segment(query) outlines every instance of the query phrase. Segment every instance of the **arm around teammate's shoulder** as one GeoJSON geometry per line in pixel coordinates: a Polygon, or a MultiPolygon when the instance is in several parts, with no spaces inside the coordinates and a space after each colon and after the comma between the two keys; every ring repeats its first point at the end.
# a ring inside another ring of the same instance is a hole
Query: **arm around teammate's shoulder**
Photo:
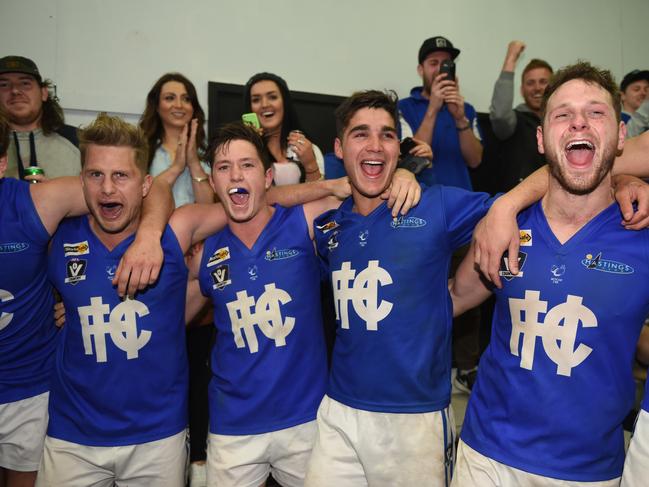
{"type": "Polygon", "coordinates": [[[474,244],[472,244],[470,249],[460,265],[453,279],[449,279],[449,292],[451,296],[453,305],[453,316],[456,317],[477,306],[487,299],[491,293],[491,291],[474,264],[473,260],[474,244]]]}
{"type": "Polygon", "coordinates": [[[183,252],[185,252],[194,244],[223,229],[227,224],[227,216],[221,203],[211,203],[209,204],[193,204],[185,205],[175,210],[170,219],[169,223],[177,238],[183,252]]]}
{"type": "Polygon", "coordinates": [[[85,201],[82,189],[80,178],[71,176],[52,179],[36,184],[30,184],[30,191],[33,202],[37,212],[43,224],[50,235],[53,235],[62,219],[68,217],[83,215],[88,213],[88,208],[85,201]]]}

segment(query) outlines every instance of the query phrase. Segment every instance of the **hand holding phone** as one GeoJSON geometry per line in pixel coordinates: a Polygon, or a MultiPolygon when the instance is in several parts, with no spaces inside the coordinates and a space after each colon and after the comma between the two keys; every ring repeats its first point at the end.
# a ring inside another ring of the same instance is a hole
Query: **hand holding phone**
{"type": "Polygon", "coordinates": [[[258,130],[261,128],[261,123],[260,125],[259,119],[256,113],[252,112],[248,113],[244,113],[241,118],[242,118],[243,123],[244,123],[258,130]]]}
{"type": "Polygon", "coordinates": [[[439,74],[445,74],[447,75],[443,80],[455,81],[455,72],[456,66],[453,60],[447,60],[442,61],[441,66],[440,64],[439,74]]]}

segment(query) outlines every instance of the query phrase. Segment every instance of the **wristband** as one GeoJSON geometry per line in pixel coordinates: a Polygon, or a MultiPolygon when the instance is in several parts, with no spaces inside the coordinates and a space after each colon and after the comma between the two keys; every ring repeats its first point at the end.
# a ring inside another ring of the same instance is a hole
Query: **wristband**
{"type": "Polygon", "coordinates": [[[457,127],[456,125],[456,129],[459,133],[460,132],[467,130],[471,127],[471,125],[470,121],[466,118],[464,118],[464,120],[466,123],[466,125],[461,127],[457,127]]]}

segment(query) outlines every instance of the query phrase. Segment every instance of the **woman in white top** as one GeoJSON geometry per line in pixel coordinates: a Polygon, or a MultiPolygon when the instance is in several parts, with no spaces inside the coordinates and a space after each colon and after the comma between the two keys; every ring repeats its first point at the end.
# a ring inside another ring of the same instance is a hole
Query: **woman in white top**
{"type": "Polygon", "coordinates": [[[290,92],[286,83],[282,78],[274,74],[265,72],[256,74],[249,79],[245,86],[244,97],[244,111],[256,113],[260,121],[267,150],[271,159],[274,163],[275,177],[275,184],[279,185],[318,180],[324,176],[324,162],[321,150],[307,138],[301,130],[293,104],[290,92]],[[287,157],[287,149],[297,155],[299,162],[292,164],[287,157]]]}
{"type": "Polygon", "coordinates": [[[186,77],[179,73],[168,73],[158,79],[147,95],[146,106],[139,123],[146,135],[149,145],[149,172],[153,177],[170,168],[166,173],[173,185],[173,194],[176,207],[195,202],[200,203],[214,202],[214,194],[208,181],[209,166],[200,160],[205,148],[204,113],[198,101],[195,87],[186,77]]]}

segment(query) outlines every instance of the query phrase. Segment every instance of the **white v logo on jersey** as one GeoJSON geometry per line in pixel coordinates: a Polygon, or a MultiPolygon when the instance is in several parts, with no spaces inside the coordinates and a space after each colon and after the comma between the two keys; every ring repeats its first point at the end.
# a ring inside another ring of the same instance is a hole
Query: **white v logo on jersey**
{"type": "MultiPolygon", "coordinates": [[[[13,313],[2,312],[0,315],[0,330],[1,330],[8,326],[11,321],[13,317],[13,313]]],[[[10,292],[6,290],[0,289],[0,302],[7,302],[13,300],[14,296],[10,292]]]]}

